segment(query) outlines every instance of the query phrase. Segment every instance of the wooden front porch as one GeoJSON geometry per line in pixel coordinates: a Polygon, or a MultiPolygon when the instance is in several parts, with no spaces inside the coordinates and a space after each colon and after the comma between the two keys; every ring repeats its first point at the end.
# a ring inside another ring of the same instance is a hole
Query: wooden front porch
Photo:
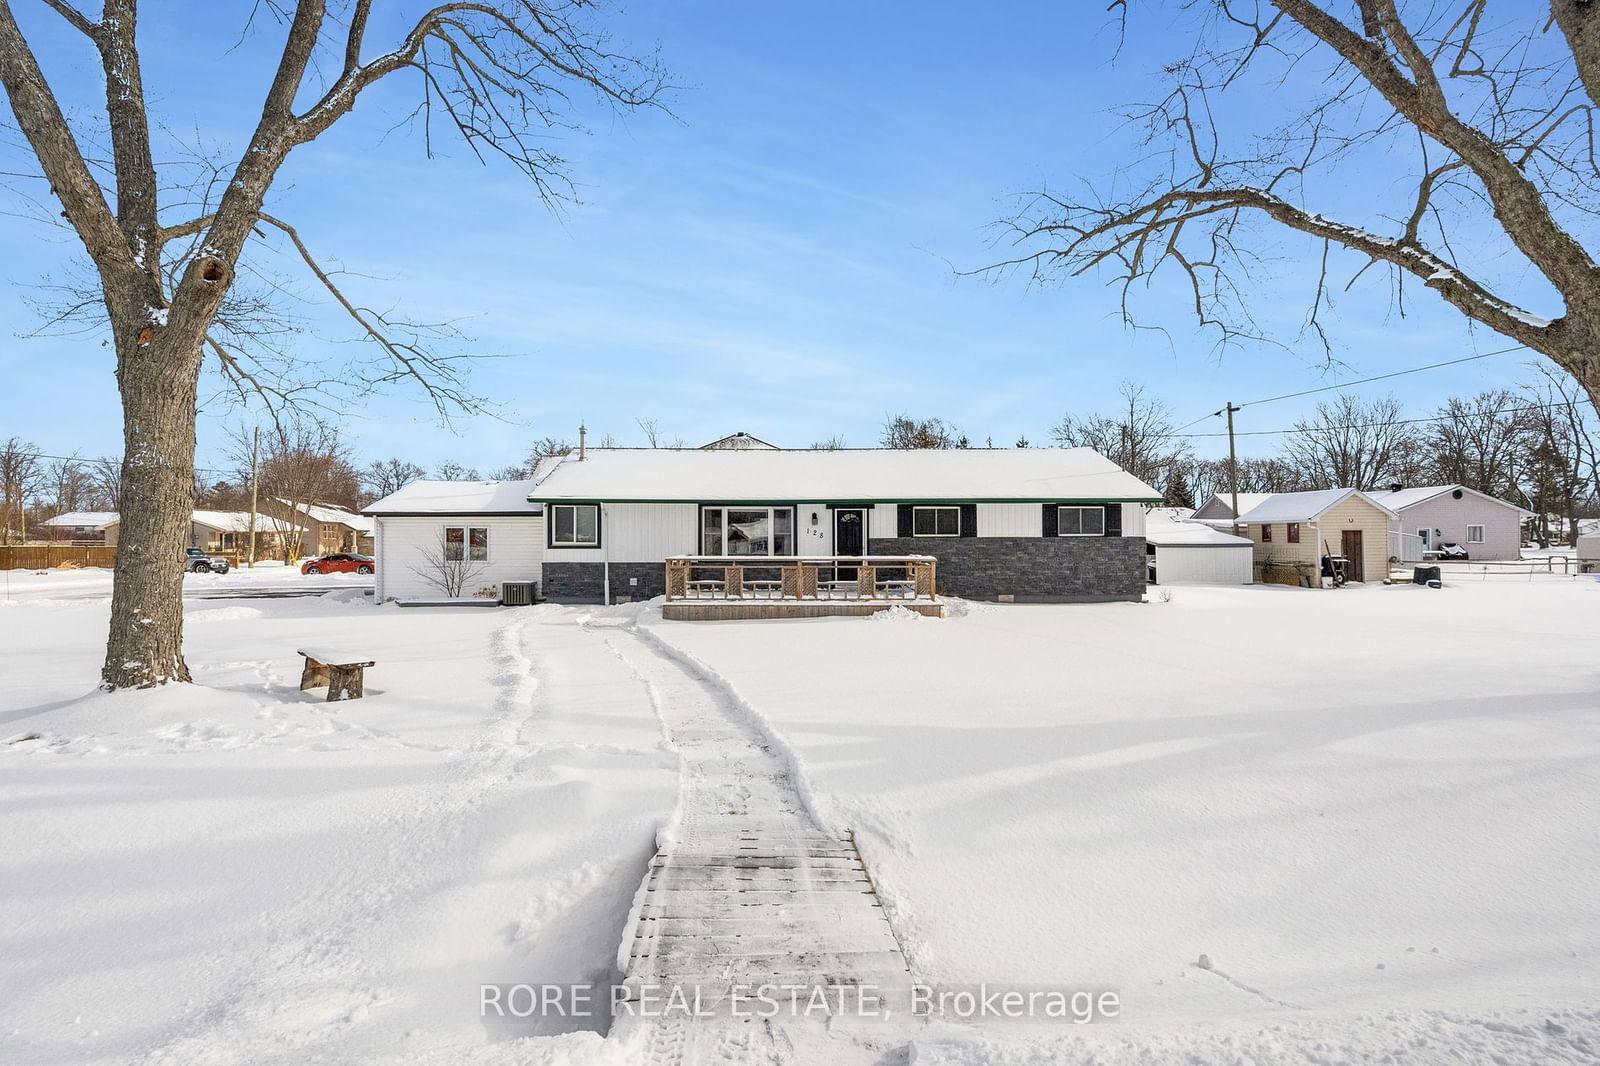
{"type": "Polygon", "coordinates": [[[666,559],[664,618],[683,620],[779,618],[867,615],[896,606],[935,618],[944,613],[937,596],[936,560],[930,556],[862,556],[780,557],[730,556],[677,556],[666,559]]]}

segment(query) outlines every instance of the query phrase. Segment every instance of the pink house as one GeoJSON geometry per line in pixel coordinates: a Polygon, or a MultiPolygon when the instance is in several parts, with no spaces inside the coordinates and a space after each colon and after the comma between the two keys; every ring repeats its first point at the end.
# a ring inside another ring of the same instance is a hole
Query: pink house
{"type": "Polygon", "coordinates": [[[1514,560],[1520,557],[1522,522],[1532,513],[1516,505],[1463,486],[1452,484],[1373,491],[1372,498],[1400,516],[1391,526],[1395,532],[1420,538],[1423,551],[1433,552],[1448,544],[1455,544],[1466,550],[1471,560],[1514,560]]]}

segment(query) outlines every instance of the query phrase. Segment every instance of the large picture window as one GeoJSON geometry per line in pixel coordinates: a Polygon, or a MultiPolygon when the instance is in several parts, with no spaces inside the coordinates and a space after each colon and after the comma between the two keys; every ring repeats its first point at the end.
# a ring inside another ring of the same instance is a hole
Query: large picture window
{"type": "Polygon", "coordinates": [[[1105,532],[1105,512],[1102,506],[1060,506],[1057,513],[1057,532],[1059,536],[1103,536],[1105,532]]]}
{"type": "Polygon", "coordinates": [[[487,527],[457,527],[451,526],[444,529],[444,559],[449,562],[468,561],[478,562],[487,561],[489,557],[489,531],[487,527]]]}
{"type": "Polygon", "coordinates": [[[701,545],[702,554],[717,556],[789,556],[795,554],[793,507],[719,507],[704,507],[702,514],[701,545]]]}
{"type": "Polygon", "coordinates": [[[549,508],[549,518],[551,533],[550,540],[551,546],[572,547],[594,547],[599,545],[599,508],[597,504],[552,504],[549,508]]]}
{"type": "Polygon", "coordinates": [[[958,537],[960,533],[960,508],[956,506],[913,507],[912,533],[916,537],[958,537]]]}

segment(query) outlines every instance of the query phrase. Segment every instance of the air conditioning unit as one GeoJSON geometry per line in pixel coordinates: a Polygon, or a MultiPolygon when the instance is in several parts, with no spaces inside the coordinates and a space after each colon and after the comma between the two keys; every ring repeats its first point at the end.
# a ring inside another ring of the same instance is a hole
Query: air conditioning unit
{"type": "Polygon", "coordinates": [[[539,601],[539,581],[514,581],[512,582],[503,582],[501,588],[501,603],[506,606],[530,606],[539,601]]]}

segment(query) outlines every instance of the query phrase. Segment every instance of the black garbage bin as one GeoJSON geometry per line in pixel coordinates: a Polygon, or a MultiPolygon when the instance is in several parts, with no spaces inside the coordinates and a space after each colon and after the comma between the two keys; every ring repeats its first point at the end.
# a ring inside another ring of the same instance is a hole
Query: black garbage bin
{"type": "Polygon", "coordinates": [[[1413,583],[1433,587],[1441,587],[1442,583],[1441,568],[1437,566],[1414,566],[1413,583]]]}

